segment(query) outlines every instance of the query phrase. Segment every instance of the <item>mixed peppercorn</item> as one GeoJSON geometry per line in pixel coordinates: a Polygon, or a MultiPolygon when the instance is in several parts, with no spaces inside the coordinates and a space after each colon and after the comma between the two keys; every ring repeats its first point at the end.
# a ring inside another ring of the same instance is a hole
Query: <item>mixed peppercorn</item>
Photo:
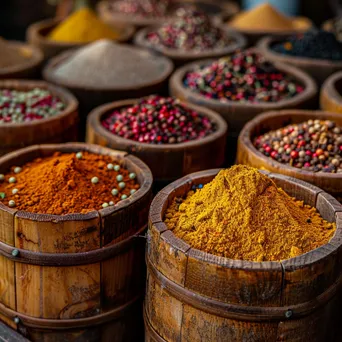
{"type": "Polygon", "coordinates": [[[172,144],[185,142],[202,138],[212,133],[216,130],[216,125],[206,116],[202,115],[180,103],[177,99],[170,97],[162,97],[154,95],[142,99],[135,105],[116,110],[105,117],[102,122],[103,127],[118,136],[143,143],[158,144],[172,144]]]}
{"type": "Polygon", "coordinates": [[[327,120],[310,120],[299,124],[293,124],[257,137],[254,140],[254,146],[263,154],[281,163],[288,164],[297,168],[302,168],[309,171],[317,172],[342,173],[342,128],[337,126],[335,122],[327,120]]]}
{"type": "Polygon", "coordinates": [[[156,17],[165,16],[167,11],[170,4],[170,0],[120,0],[112,3],[113,10],[121,13],[138,15],[145,17],[156,17]]]}
{"type": "Polygon", "coordinates": [[[184,86],[210,99],[215,99],[223,102],[227,101],[242,102],[246,103],[273,102],[291,98],[304,91],[303,85],[299,84],[294,78],[279,70],[271,63],[265,60],[263,56],[250,50],[246,50],[224,58],[217,60],[206,66],[199,67],[185,75],[184,81],[184,86]]]}
{"type": "Polygon", "coordinates": [[[59,98],[55,96],[49,91],[45,89],[36,88],[28,91],[21,91],[6,89],[0,89],[0,124],[28,122],[47,118],[58,115],[65,109],[65,105],[59,98]]]}

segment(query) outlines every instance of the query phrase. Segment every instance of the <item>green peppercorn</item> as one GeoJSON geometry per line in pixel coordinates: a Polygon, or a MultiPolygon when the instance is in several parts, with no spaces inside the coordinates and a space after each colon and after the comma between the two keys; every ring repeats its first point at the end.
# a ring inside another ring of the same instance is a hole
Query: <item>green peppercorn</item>
{"type": "Polygon", "coordinates": [[[130,173],[129,176],[130,179],[135,179],[136,178],[136,174],[134,173],[130,173]]]}
{"type": "Polygon", "coordinates": [[[137,191],[135,189],[131,189],[130,192],[131,196],[132,195],[137,191]]]}
{"type": "Polygon", "coordinates": [[[16,188],[15,188],[13,189],[12,190],[12,194],[14,195],[18,193],[20,191],[16,188]]]}
{"type": "Polygon", "coordinates": [[[121,197],[122,200],[127,199],[127,195],[123,194],[121,197]]]}
{"type": "Polygon", "coordinates": [[[77,152],[76,155],[77,160],[78,159],[82,159],[83,155],[82,152],[77,152]]]}
{"type": "Polygon", "coordinates": [[[15,207],[16,204],[14,200],[10,200],[8,203],[9,207],[15,207]]]}
{"type": "Polygon", "coordinates": [[[102,204],[102,207],[105,208],[109,206],[109,204],[105,202],[105,203],[102,204]]]}
{"type": "Polygon", "coordinates": [[[15,183],[16,182],[16,178],[14,177],[10,177],[9,179],[9,183],[15,183]]]}
{"type": "Polygon", "coordinates": [[[97,184],[99,181],[98,177],[93,177],[91,180],[91,181],[93,184],[97,184]]]}
{"type": "Polygon", "coordinates": [[[113,200],[112,202],[111,200],[109,203],[109,206],[113,206],[114,204],[113,200]]]}
{"type": "Polygon", "coordinates": [[[14,173],[18,174],[19,173],[23,170],[22,169],[21,167],[15,167],[14,169],[14,173]]]}
{"type": "Polygon", "coordinates": [[[114,170],[118,172],[120,169],[120,165],[115,165],[114,168],[114,170]]]}
{"type": "Polygon", "coordinates": [[[3,181],[5,178],[4,174],[0,174],[0,181],[3,181]]]}
{"type": "Polygon", "coordinates": [[[114,169],[114,165],[110,163],[108,164],[107,165],[107,169],[109,170],[113,170],[114,169]]]}
{"type": "Polygon", "coordinates": [[[118,195],[119,191],[118,190],[114,188],[114,190],[113,188],[111,192],[112,194],[114,196],[118,195]]]}
{"type": "Polygon", "coordinates": [[[123,180],[123,176],[121,175],[117,175],[116,179],[119,183],[120,182],[123,180]]]}
{"type": "Polygon", "coordinates": [[[121,182],[118,184],[121,189],[124,189],[125,187],[125,182],[121,182]]]}

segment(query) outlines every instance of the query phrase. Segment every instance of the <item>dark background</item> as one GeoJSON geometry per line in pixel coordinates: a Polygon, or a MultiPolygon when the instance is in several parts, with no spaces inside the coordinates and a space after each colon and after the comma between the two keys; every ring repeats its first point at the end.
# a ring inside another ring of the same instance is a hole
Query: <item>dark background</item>
{"type": "MultiPolygon", "coordinates": [[[[55,7],[51,5],[50,6],[46,0],[1,0],[0,5],[0,35],[7,39],[25,40],[25,32],[28,25],[36,21],[46,18],[54,16],[55,11],[55,7]]],[[[336,15],[337,15],[337,5],[340,1],[330,0],[301,0],[301,15],[307,16],[312,19],[317,26],[320,26],[322,22],[336,15]]],[[[218,2],[224,2],[224,0],[211,0],[218,2]]],[[[238,4],[241,1],[235,0],[238,4]]]]}

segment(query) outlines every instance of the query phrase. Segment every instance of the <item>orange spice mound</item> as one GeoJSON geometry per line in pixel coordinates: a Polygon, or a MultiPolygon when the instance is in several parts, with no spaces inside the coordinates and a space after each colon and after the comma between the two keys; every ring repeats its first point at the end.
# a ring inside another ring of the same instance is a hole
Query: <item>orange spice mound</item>
{"type": "Polygon", "coordinates": [[[77,159],[75,153],[69,153],[63,154],[58,152],[51,156],[46,158],[39,158],[22,166],[22,170],[18,173],[14,172],[15,166],[11,167],[11,172],[5,175],[5,179],[0,182],[0,193],[5,194],[1,202],[8,206],[10,201],[15,201],[15,209],[36,213],[63,215],[73,213],[86,213],[94,210],[98,210],[102,209],[102,203],[109,203],[111,200],[115,204],[120,201],[123,194],[129,197],[132,189],[138,190],[139,186],[135,179],[130,179],[128,171],[110,156],[99,155],[86,152],[82,152],[82,159],[77,159]],[[126,185],[124,189],[120,189],[116,178],[119,174],[123,176],[123,181],[126,185]],[[120,165],[120,169],[118,172],[107,168],[108,164],[120,165]],[[119,189],[118,193],[115,197],[111,192],[113,188],[119,189]],[[93,177],[98,177],[98,183],[94,185],[91,181],[93,177]],[[9,183],[10,177],[15,177],[16,183],[9,183]],[[13,189],[18,189],[17,194],[12,193],[13,189]]]}
{"type": "Polygon", "coordinates": [[[175,235],[182,239],[192,247],[212,254],[237,260],[262,261],[280,261],[300,255],[315,249],[329,241],[335,232],[336,224],[325,221],[315,209],[289,196],[281,189],[277,187],[273,180],[251,167],[237,165],[229,169],[220,171],[218,175],[209,183],[195,192],[190,192],[185,199],[175,199],[167,210],[165,216],[165,222],[175,235]]]}

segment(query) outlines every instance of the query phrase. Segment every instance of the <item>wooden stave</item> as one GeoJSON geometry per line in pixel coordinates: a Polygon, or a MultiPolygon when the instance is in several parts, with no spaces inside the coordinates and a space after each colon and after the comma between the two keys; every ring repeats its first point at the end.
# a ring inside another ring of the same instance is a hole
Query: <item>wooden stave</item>
{"type": "Polygon", "coordinates": [[[65,89],[43,81],[38,81],[9,79],[7,80],[0,80],[0,88],[6,88],[18,90],[28,90],[37,87],[50,90],[52,94],[59,96],[67,106],[59,115],[51,118],[34,121],[29,123],[12,124],[0,125],[0,156],[21,148],[42,143],[57,143],[75,141],[77,140],[78,120],[78,102],[71,92],[65,89]]]}
{"type": "Polygon", "coordinates": [[[115,109],[137,103],[138,99],[132,99],[115,102],[98,107],[89,114],[87,124],[87,142],[125,151],[135,155],[147,163],[151,169],[155,180],[161,182],[174,180],[187,174],[209,168],[213,166],[218,167],[222,166],[224,161],[225,142],[227,129],[227,125],[218,114],[205,108],[201,108],[192,104],[184,103],[188,107],[212,118],[217,123],[218,129],[215,133],[203,139],[186,143],[174,144],[167,146],[157,146],[139,143],[113,135],[101,126],[100,118],[107,113],[115,109]],[[210,159],[203,158],[201,162],[194,162],[191,156],[199,156],[203,157],[203,154],[210,159]],[[163,167],[161,168],[161,160],[163,160],[163,167]],[[212,163],[211,159],[215,160],[212,163]],[[190,162],[185,161],[190,160],[190,162]]]}
{"type": "Polygon", "coordinates": [[[265,169],[271,172],[283,174],[287,176],[293,177],[312,184],[339,198],[342,196],[342,174],[320,173],[315,173],[292,167],[288,165],[277,162],[265,156],[254,147],[250,137],[256,135],[260,130],[258,129],[271,130],[283,127],[281,122],[289,125],[291,120],[295,123],[299,123],[311,119],[326,119],[335,121],[342,127],[342,116],[336,113],[320,111],[292,110],[282,110],[280,111],[272,111],[263,113],[245,125],[239,137],[238,143],[237,162],[243,164],[265,169]]]}
{"type": "MultiPolygon", "coordinates": [[[[152,273],[148,270],[148,282],[145,303],[147,320],[157,334],[167,341],[185,340],[203,338],[210,340],[225,341],[230,338],[234,340],[243,340],[248,337],[243,333],[249,330],[254,333],[259,332],[252,341],[274,341],[278,338],[283,338],[287,341],[303,341],[300,339],[296,340],[290,326],[298,333],[301,328],[300,322],[308,323],[306,319],[285,318],[281,321],[278,328],[278,323],[267,323],[263,329],[259,323],[249,321],[245,323],[233,319],[219,320],[217,315],[203,314],[193,303],[187,304],[167,292],[164,282],[159,287],[152,273]],[[206,320],[214,326],[211,331],[222,329],[227,333],[222,335],[190,335],[196,330],[203,332],[203,325],[206,320]],[[237,335],[224,329],[227,324],[236,327],[237,335]],[[193,325],[187,325],[190,316],[193,320],[193,325]],[[163,314],[164,310],[168,312],[167,317],[163,314]],[[176,313],[170,317],[169,311],[176,313]]],[[[152,263],[154,270],[179,286],[196,294],[201,292],[196,289],[191,289],[191,285],[186,279],[191,271],[189,264],[192,250],[189,245],[174,236],[162,222],[162,214],[170,201],[169,197],[179,196],[191,188],[192,181],[196,184],[209,182],[219,170],[210,170],[185,177],[169,185],[159,193],[152,203],[149,218],[149,242],[146,258],[152,263]]],[[[301,200],[315,201],[319,199],[319,206],[323,216],[331,218],[323,204],[322,199],[333,204],[328,210],[337,210],[339,232],[333,244],[331,251],[326,250],[327,259],[331,258],[336,264],[330,277],[326,277],[328,282],[338,276],[340,272],[342,250],[341,246],[342,208],[333,198],[314,186],[292,178],[263,171],[277,181],[278,187],[288,182],[299,189],[307,187],[307,194],[301,194],[301,200]]],[[[220,289],[229,286],[228,282],[221,279],[221,283],[216,283],[215,278],[219,277],[215,272],[219,272],[221,258],[202,258],[206,253],[195,251],[193,255],[194,260],[199,264],[198,268],[201,272],[198,279],[208,286],[207,293],[200,294],[210,299],[214,297],[210,292],[218,293],[220,289]],[[207,275],[208,271],[207,264],[216,265],[214,273],[207,275]],[[222,286],[216,291],[209,289],[218,285],[222,286]],[[206,282],[204,278],[208,278],[206,282]]],[[[297,286],[291,287],[286,295],[287,299],[282,304],[285,309],[291,309],[294,304],[293,300],[298,301],[314,298],[318,294],[317,290],[310,290],[308,295],[297,283],[297,286]],[[291,300],[291,292],[300,294],[291,300]]],[[[284,263],[284,269],[288,271],[288,277],[289,281],[294,274],[306,271],[312,267],[324,272],[324,268],[318,260],[303,263],[302,267],[292,260],[304,258],[298,257],[284,263]]],[[[252,270],[251,264],[267,265],[258,267],[261,271],[266,269],[270,262],[256,263],[242,262],[228,260],[226,267],[236,267],[236,271],[240,268],[248,271],[252,270]]],[[[312,332],[310,341],[324,342],[326,330],[316,335],[312,332]]],[[[254,297],[254,302],[266,311],[274,306],[267,303],[267,299],[258,303],[254,297]]],[[[243,309],[248,311],[250,303],[240,302],[241,298],[236,298],[237,305],[243,305],[243,309]]],[[[319,310],[318,320],[323,320],[331,316],[327,314],[323,317],[319,310]]],[[[315,277],[314,272],[308,272],[306,276],[315,277]]],[[[151,341],[160,341],[148,335],[151,341]]],[[[282,284],[282,276],[278,280],[282,284]]],[[[334,307],[331,312],[339,309],[334,307]]],[[[222,298],[215,299],[224,302],[222,298]]],[[[332,305],[330,300],[328,306],[332,305]]],[[[299,335],[301,339],[304,335],[299,335]]]]}
{"type": "Polygon", "coordinates": [[[342,113],[342,98],[338,90],[338,85],[341,81],[342,76],[342,72],[336,72],[326,79],[321,88],[320,97],[320,106],[322,110],[339,113],[342,113]]]}
{"type": "MultiPolygon", "coordinates": [[[[143,293],[144,285],[145,266],[143,258],[144,248],[144,239],[137,237],[131,247],[127,250],[114,255],[109,259],[92,265],[88,265],[77,267],[64,267],[79,275],[86,269],[97,268],[102,267],[102,272],[99,279],[99,287],[101,299],[94,308],[93,312],[85,311],[85,317],[90,316],[99,312],[107,313],[119,306],[124,304],[133,298],[133,305],[136,306],[135,303],[143,293]],[[136,272],[134,276],[130,275],[120,286],[120,280],[110,284],[109,274],[116,274],[119,278],[125,275],[125,268],[127,268],[127,274],[136,272]],[[125,265],[124,270],[117,270],[120,264],[125,265]],[[114,293],[118,290],[118,296],[114,293]]],[[[143,217],[147,219],[147,208],[151,198],[151,192],[152,176],[146,165],[136,158],[125,153],[111,150],[94,145],[78,143],[60,145],[51,145],[33,146],[19,151],[22,155],[17,158],[26,157],[26,161],[31,159],[43,152],[43,155],[50,154],[57,149],[66,152],[85,150],[92,152],[113,155],[117,155],[119,160],[127,159],[126,164],[131,165],[131,169],[136,172],[138,167],[141,171],[141,174],[137,173],[139,182],[142,180],[141,193],[137,192],[135,198],[123,201],[117,205],[117,208],[107,208],[99,211],[100,215],[93,212],[88,214],[70,215],[61,216],[61,225],[69,220],[82,219],[90,221],[95,218],[106,226],[113,224],[113,219],[120,220],[124,217],[122,212],[135,205],[140,213],[137,217],[133,223],[139,223],[143,217]]],[[[22,300],[18,299],[17,293],[20,291],[21,286],[18,282],[20,271],[24,264],[10,260],[0,256],[0,268],[3,269],[3,264],[15,267],[17,274],[16,295],[15,293],[16,303],[10,301],[4,304],[10,310],[17,310],[17,317],[26,316],[39,322],[41,316],[28,311],[23,304],[22,300]]],[[[126,232],[120,229],[120,221],[114,229],[110,229],[106,234],[102,234],[104,239],[98,239],[99,247],[108,246],[115,242],[124,243],[134,232],[130,228],[126,232]],[[112,237],[112,242],[105,241],[112,237]]],[[[18,152],[15,152],[0,159],[1,167],[7,168],[11,165],[13,159],[18,152]]],[[[35,220],[39,215],[43,225],[46,221],[56,220],[56,216],[51,215],[29,214],[35,220]]],[[[0,210],[1,215],[17,215],[21,213],[1,205],[0,210]]],[[[13,317],[1,316],[7,323],[11,323],[13,328],[21,329],[22,321],[18,325],[13,323],[13,317]]],[[[47,319],[68,319],[68,313],[63,316],[62,311],[58,316],[51,314],[47,319]]],[[[60,332],[56,330],[56,334],[52,333],[51,338],[43,341],[54,341],[53,338],[59,338],[60,332]]],[[[76,327],[73,331],[77,331],[82,328],[77,328],[77,320],[73,319],[69,324],[76,327]]],[[[11,280],[9,275],[5,281],[4,285],[6,290],[6,284],[13,284],[13,276],[11,280]]],[[[42,271],[47,270],[55,271],[59,267],[41,267],[42,271]]],[[[38,334],[41,328],[29,328],[33,335],[38,334]]],[[[91,299],[91,289],[83,296],[91,299]]],[[[32,270],[40,266],[26,265],[32,270]]],[[[89,248],[85,247],[86,251],[94,248],[91,243],[89,248]]],[[[137,315],[137,321],[141,320],[143,316],[137,315]]],[[[14,244],[13,241],[5,241],[9,245],[14,244]]],[[[59,295],[63,297],[63,291],[59,291],[59,295]]],[[[103,329],[99,329],[98,334],[102,334],[103,329]]],[[[75,301],[71,297],[69,302],[75,301]]],[[[123,224],[131,222],[126,220],[123,224]]],[[[1,240],[4,240],[3,236],[0,236],[1,240]]],[[[0,310],[4,314],[6,310],[0,310]]],[[[101,325],[103,323],[99,317],[101,325]]],[[[83,340],[86,341],[86,335],[83,340]]],[[[97,288],[93,291],[97,292],[97,288]]]]}

